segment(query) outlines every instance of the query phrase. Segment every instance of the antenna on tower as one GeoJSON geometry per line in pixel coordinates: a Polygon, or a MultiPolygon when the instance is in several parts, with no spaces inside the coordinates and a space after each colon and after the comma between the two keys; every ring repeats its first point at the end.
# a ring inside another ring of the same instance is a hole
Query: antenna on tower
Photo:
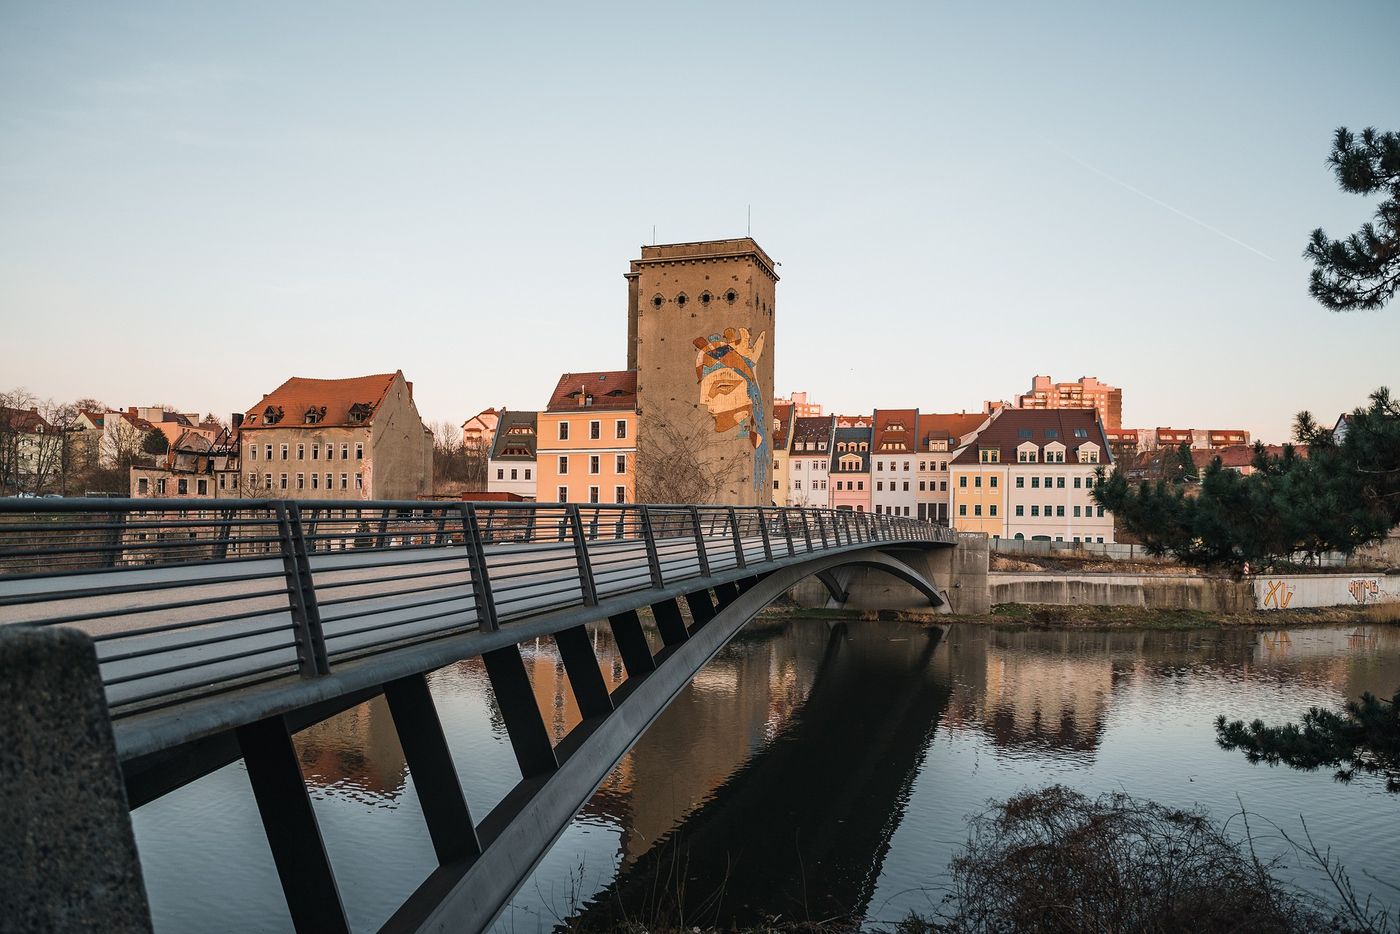
{"type": "Polygon", "coordinates": [[[751,202],[747,207],[746,235],[751,237],[751,202]]]}
{"type": "Polygon", "coordinates": [[[653,228],[652,245],[656,245],[656,226],[654,223],[653,228]]]}

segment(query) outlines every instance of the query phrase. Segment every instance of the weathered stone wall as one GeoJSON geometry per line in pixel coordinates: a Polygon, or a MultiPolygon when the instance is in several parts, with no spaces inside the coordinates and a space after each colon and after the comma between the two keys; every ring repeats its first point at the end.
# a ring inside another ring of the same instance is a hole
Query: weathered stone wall
{"type": "Polygon", "coordinates": [[[1128,606],[1148,608],[1192,609],[1206,612],[1239,613],[1252,611],[1256,605],[1250,583],[1218,578],[1189,577],[1178,575],[1118,574],[1073,574],[994,572],[987,575],[990,604],[1012,603],[1057,605],[1128,606]]]}
{"type": "Polygon", "coordinates": [[[704,464],[707,474],[717,478],[714,502],[741,505],[768,505],[772,502],[771,451],[776,278],[771,260],[750,238],[643,247],[641,258],[633,261],[629,275],[629,359],[636,364],[639,414],[638,457],[649,466],[660,460],[655,451],[673,451],[704,464]]]}

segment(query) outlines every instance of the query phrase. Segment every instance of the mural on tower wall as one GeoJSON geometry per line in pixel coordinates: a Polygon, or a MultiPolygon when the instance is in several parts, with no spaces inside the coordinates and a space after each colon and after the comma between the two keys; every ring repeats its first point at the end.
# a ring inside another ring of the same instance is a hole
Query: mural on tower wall
{"type": "Polygon", "coordinates": [[[765,402],[757,366],[763,354],[766,331],[753,340],[749,328],[724,328],[724,333],[695,338],[693,342],[697,348],[696,375],[700,390],[700,399],[714,417],[716,434],[737,429],[738,435],[748,439],[754,450],[753,482],[755,489],[766,491],[769,485],[770,460],[765,431],[765,402]]]}

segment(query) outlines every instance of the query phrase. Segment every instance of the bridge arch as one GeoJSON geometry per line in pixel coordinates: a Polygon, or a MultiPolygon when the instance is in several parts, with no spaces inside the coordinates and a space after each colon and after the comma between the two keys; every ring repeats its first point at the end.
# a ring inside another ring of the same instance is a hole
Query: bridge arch
{"type": "Polygon", "coordinates": [[[628,683],[636,682],[616,708],[594,726],[580,724],[588,732],[538,790],[498,832],[471,865],[459,871],[446,867],[422,886],[435,892],[434,904],[425,907],[410,899],[385,929],[439,931],[472,930],[488,928],[584,804],[647,729],[698,672],[756,615],[806,577],[825,575],[845,567],[875,568],[907,583],[928,597],[932,607],[946,609],[946,601],[931,581],[900,560],[875,547],[842,554],[813,556],[811,560],[747,580],[743,589],[721,597],[721,604],[709,620],[691,629],[683,641],[669,645],[659,654],[656,669],[640,678],[629,677],[628,683]]]}

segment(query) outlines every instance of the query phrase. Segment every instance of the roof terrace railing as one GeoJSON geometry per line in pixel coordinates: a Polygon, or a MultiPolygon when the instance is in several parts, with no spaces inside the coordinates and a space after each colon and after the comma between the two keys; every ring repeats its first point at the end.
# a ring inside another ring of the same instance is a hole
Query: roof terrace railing
{"type": "Polygon", "coordinates": [[[947,528],[914,519],[844,510],[724,506],[332,501],[0,499],[0,624],[74,625],[94,639],[112,715],[121,717],[281,677],[322,677],[343,661],[460,633],[499,630],[523,619],[642,591],[803,560],[806,555],[888,542],[954,544],[957,535],[947,528]]]}

